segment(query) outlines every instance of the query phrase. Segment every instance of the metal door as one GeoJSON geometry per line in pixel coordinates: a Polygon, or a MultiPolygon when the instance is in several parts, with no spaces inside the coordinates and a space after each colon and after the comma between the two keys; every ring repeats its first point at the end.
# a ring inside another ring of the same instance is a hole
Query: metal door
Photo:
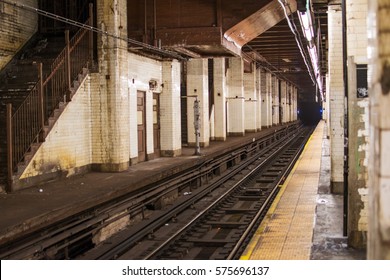
{"type": "Polygon", "coordinates": [[[160,117],[159,106],[160,108],[159,99],[159,94],[155,93],[153,95],[153,131],[154,149],[154,153],[155,157],[160,157],[160,117]]]}

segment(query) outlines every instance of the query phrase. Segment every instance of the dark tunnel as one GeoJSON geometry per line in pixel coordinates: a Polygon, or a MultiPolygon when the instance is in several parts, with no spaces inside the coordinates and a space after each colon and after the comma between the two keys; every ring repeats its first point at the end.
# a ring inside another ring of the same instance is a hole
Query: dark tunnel
{"type": "Polygon", "coordinates": [[[323,113],[321,103],[311,102],[303,102],[299,104],[298,109],[298,117],[302,122],[303,124],[308,125],[315,125],[322,119],[322,115],[323,113]]]}

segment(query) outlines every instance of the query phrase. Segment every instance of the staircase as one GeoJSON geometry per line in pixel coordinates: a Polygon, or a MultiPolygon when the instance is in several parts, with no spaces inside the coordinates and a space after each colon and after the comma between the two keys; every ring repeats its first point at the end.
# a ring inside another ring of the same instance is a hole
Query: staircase
{"type": "Polygon", "coordinates": [[[65,41],[63,36],[59,37],[44,37],[40,35],[34,35],[21,51],[18,52],[14,57],[0,73],[0,160],[0,185],[5,185],[7,177],[7,146],[6,123],[6,104],[11,103],[13,108],[18,108],[26,98],[31,90],[36,84],[38,80],[38,63],[42,63],[43,67],[43,77],[49,75],[50,71],[50,67],[54,60],[65,47],[65,41]]]}
{"type": "Polygon", "coordinates": [[[12,182],[21,172],[31,158],[58,117],[67,102],[71,101],[71,96],[75,93],[82,79],[86,76],[88,67],[92,58],[91,53],[91,33],[81,29],[70,40],[67,32],[65,37],[35,35],[0,73],[0,190],[12,191],[12,182]],[[12,117],[11,121],[12,133],[7,136],[7,104],[12,104],[12,117]],[[7,141],[8,137],[12,137],[11,145],[12,149],[11,157],[12,163],[10,169],[8,165],[8,154],[7,141]],[[8,176],[10,170],[14,176],[8,176]],[[39,70],[42,64],[42,71],[39,70]]]}

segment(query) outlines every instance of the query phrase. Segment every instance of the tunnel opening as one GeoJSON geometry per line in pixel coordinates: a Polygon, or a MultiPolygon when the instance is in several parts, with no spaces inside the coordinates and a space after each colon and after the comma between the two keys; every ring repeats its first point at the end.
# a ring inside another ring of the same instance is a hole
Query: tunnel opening
{"type": "Polygon", "coordinates": [[[315,125],[322,119],[323,111],[321,104],[322,103],[312,102],[303,102],[299,104],[298,113],[298,117],[304,125],[315,125]]]}

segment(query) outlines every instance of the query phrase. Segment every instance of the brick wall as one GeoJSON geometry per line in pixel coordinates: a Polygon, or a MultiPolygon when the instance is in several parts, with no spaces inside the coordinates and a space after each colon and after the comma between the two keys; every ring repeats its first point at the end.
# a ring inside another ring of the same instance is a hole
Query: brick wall
{"type": "MultiPolygon", "coordinates": [[[[20,9],[4,3],[0,3],[0,70],[10,61],[15,54],[31,37],[38,29],[38,17],[36,13],[20,9]]],[[[22,0],[17,3],[35,7],[37,7],[38,0],[22,0]]]]}

